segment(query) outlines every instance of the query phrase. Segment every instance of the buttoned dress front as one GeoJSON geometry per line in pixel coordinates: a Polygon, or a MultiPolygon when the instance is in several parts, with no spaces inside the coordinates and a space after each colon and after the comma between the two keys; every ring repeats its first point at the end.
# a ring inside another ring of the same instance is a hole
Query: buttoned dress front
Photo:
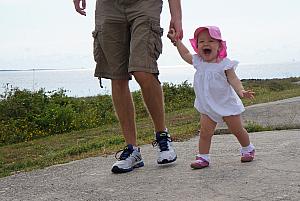
{"type": "Polygon", "coordinates": [[[233,61],[227,58],[224,59],[218,63],[210,63],[204,62],[196,53],[193,57],[193,65],[196,70],[194,77],[194,83],[193,83],[196,99],[195,97],[194,107],[201,113],[207,115],[214,121],[218,123],[223,122],[223,117],[234,115],[238,115],[242,113],[245,109],[243,104],[241,100],[232,87],[229,83],[226,76],[225,71],[226,70],[237,67],[238,63],[237,61],[233,61]]]}

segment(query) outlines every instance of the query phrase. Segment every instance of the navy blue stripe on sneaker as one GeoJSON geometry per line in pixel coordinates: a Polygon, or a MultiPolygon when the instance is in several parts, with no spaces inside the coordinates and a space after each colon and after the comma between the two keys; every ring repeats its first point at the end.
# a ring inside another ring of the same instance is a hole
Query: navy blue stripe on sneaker
{"type": "Polygon", "coordinates": [[[139,168],[144,166],[144,162],[142,161],[138,163],[132,167],[127,169],[123,169],[118,167],[119,166],[114,166],[111,171],[114,173],[118,174],[119,173],[126,173],[131,171],[135,168],[139,168]]]}

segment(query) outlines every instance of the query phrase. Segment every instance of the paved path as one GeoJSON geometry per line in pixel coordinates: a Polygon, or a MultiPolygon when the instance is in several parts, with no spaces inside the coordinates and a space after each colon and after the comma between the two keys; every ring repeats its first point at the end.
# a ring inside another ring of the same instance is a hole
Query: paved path
{"type": "MultiPolygon", "coordinates": [[[[300,201],[300,130],[288,130],[251,133],[250,137],[257,149],[257,157],[253,162],[244,164],[240,163],[239,150],[239,144],[233,135],[214,135],[211,153],[212,157],[211,167],[200,170],[193,170],[188,166],[194,158],[197,148],[197,137],[185,142],[176,142],[175,146],[178,154],[178,159],[174,164],[160,166],[155,163],[155,150],[149,145],[142,146],[142,153],[145,163],[145,167],[137,169],[130,173],[118,175],[112,174],[110,170],[114,160],[113,156],[88,158],[62,165],[54,166],[40,170],[20,174],[0,179],[0,201],[55,201],[59,200],[68,201],[86,200],[117,201],[131,200],[140,201],[162,201],[166,200],[177,201],[199,201],[203,200],[226,201],[242,201],[246,200],[257,201],[290,201],[300,201]]],[[[271,110],[282,114],[283,110],[279,112],[279,108],[286,109],[286,105],[292,105],[292,108],[298,108],[300,99],[295,98],[275,103],[271,103],[277,108],[271,110]]],[[[254,111],[259,107],[263,109],[270,106],[270,104],[247,107],[247,112],[254,111]]],[[[298,121],[300,110],[296,109],[293,120],[298,121]]],[[[272,114],[269,118],[277,119],[272,114]]]]}
{"type": "Polygon", "coordinates": [[[255,161],[244,164],[240,163],[238,151],[239,146],[235,138],[231,135],[218,135],[214,137],[212,149],[212,163],[210,168],[199,170],[193,170],[188,166],[196,152],[197,138],[185,142],[175,143],[176,148],[179,156],[177,162],[171,165],[159,166],[155,163],[155,152],[150,145],[142,146],[142,151],[145,162],[145,167],[137,169],[128,174],[116,175],[110,172],[111,165],[114,161],[112,156],[90,158],[27,173],[23,173],[0,179],[0,201],[20,200],[37,201],[47,200],[51,201],[58,200],[68,201],[85,200],[99,200],[103,201],[116,200],[122,201],[127,200],[146,201],[161,200],[184,201],[203,200],[230,201],[249,200],[253,201],[290,200],[299,201],[300,195],[300,130],[253,133],[250,136],[257,149],[257,156],[255,161]]]}
{"type": "MultiPolygon", "coordinates": [[[[300,128],[300,96],[296,97],[277,101],[266,103],[259,104],[248,106],[242,116],[245,123],[250,122],[255,123],[262,126],[281,127],[287,126],[290,127],[295,127],[300,128]]],[[[218,129],[228,129],[224,124],[218,125],[218,129]]]]}

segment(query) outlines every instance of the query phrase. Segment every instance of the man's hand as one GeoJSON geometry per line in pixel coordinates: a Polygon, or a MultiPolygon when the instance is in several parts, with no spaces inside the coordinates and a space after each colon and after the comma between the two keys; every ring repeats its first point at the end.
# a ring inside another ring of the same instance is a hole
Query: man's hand
{"type": "Polygon", "coordinates": [[[175,29],[176,35],[176,40],[182,40],[183,36],[182,23],[182,17],[181,4],[181,0],[169,0],[169,6],[171,17],[169,28],[169,30],[170,32],[172,28],[175,29]]]}
{"type": "Polygon", "coordinates": [[[84,11],[86,8],[86,0],[73,0],[74,6],[75,6],[75,10],[80,14],[86,16],[86,12],[84,11]]]}
{"type": "Polygon", "coordinates": [[[174,20],[176,21],[171,20],[169,28],[169,31],[171,31],[171,29],[174,29],[176,33],[176,40],[182,40],[183,36],[182,24],[181,20],[174,20]]]}

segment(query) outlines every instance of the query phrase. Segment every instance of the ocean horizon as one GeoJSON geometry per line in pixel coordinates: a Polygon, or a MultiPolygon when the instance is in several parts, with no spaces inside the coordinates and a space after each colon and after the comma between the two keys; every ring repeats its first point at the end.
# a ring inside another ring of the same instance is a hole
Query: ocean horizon
{"type": "MultiPolygon", "coordinates": [[[[35,91],[42,88],[48,91],[63,89],[66,90],[66,95],[74,97],[83,97],[107,94],[111,94],[110,80],[102,79],[103,88],[100,88],[99,80],[94,77],[94,69],[87,69],[83,68],[77,69],[61,69],[49,68],[45,69],[41,68],[32,69],[0,69],[0,94],[3,94],[6,88],[15,88],[26,89],[31,91],[35,91]]],[[[277,78],[300,77],[300,62],[292,62],[288,63],[266,64],[240,64],[236,70],[237,74],[240,79],[270,79],[277,78]]],[[[163,66],[159,68],[160,72],[159,79],[162,83],[166,82],[176,84],[180,84],[187,80],[188,84],[193,82],[194,68],[190,65],[183,65],[179,66],[163,66]]],[[[133,91],[140,89],[134,78],[130,83],[130,90],[133,91]]]]}

